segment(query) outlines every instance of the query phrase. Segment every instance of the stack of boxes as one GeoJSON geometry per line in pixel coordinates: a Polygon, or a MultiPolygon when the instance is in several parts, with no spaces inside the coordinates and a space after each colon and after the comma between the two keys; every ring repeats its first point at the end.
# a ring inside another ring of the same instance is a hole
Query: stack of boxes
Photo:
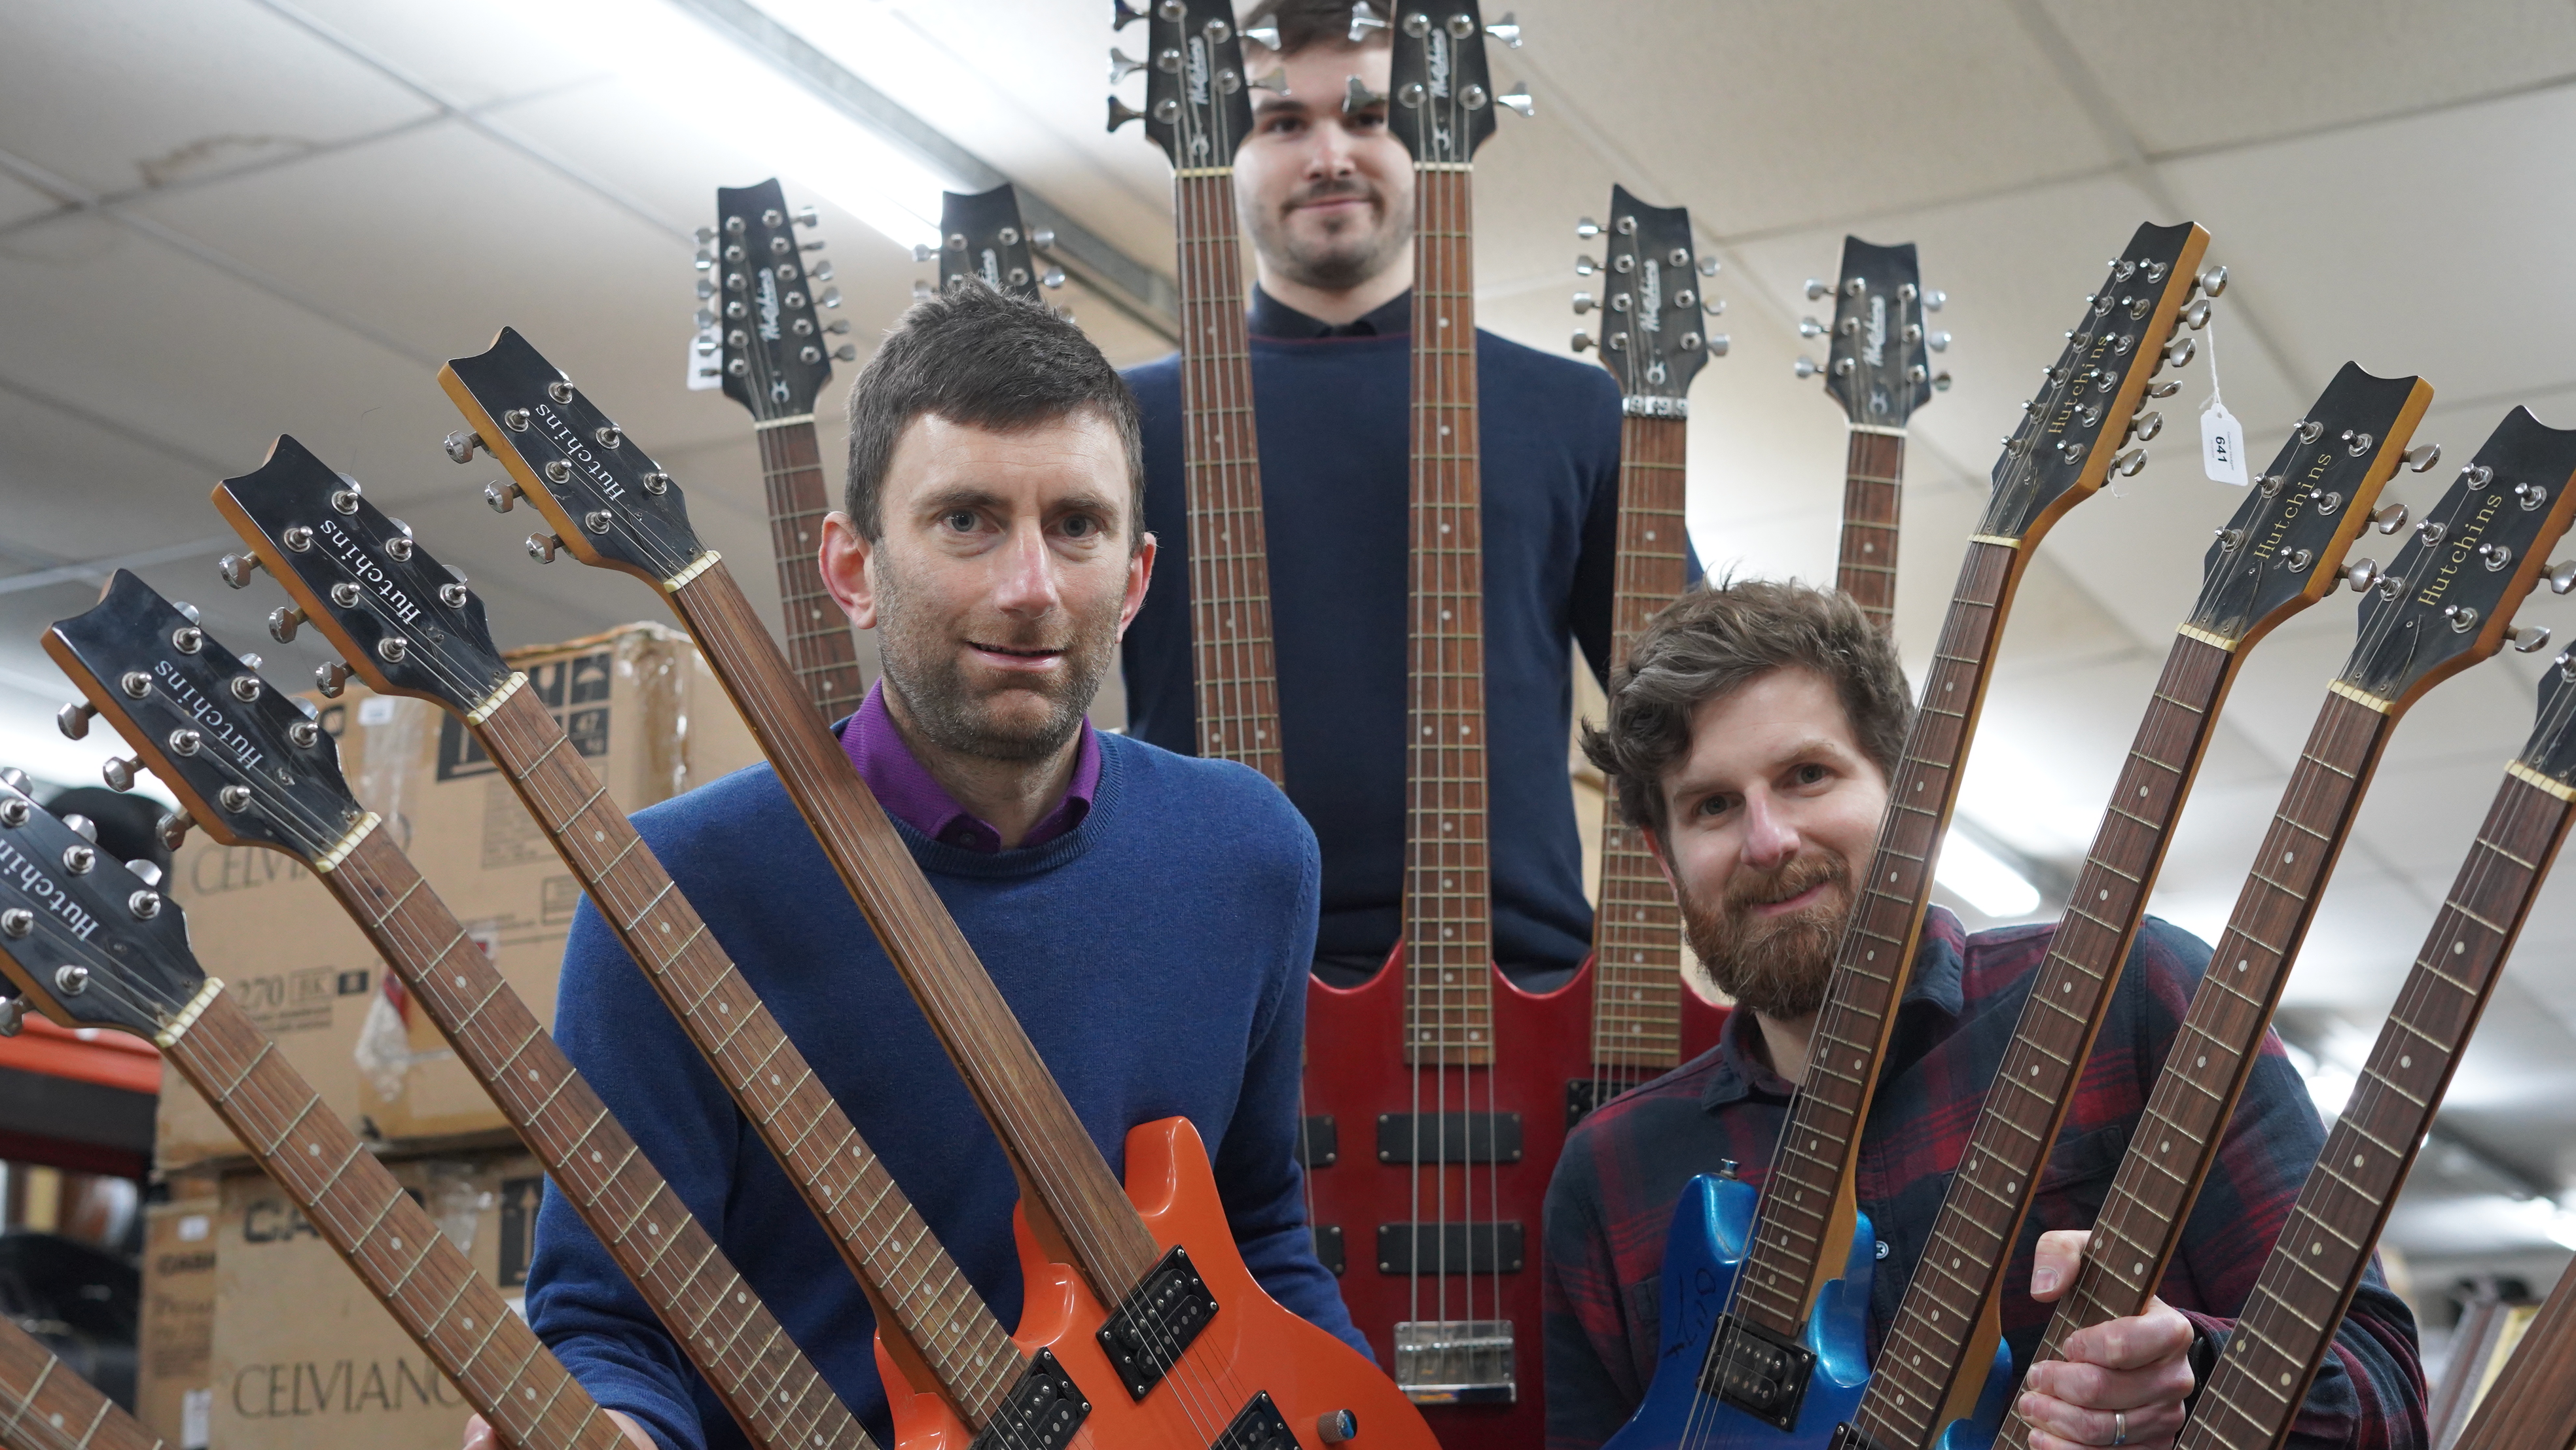
{"type": "MultiPolygon", "coordinates": [[[[452,1450],[467,1411],[462,1400],[185,1082],[169,1074],[161,1102],[155,1157],[170,1194],[148,1220],[139,1406],[147,1425],[182,1449],[283,1450],[364,1444],[374,1450],[452,1450]]],[[[178,853],[169,877],[200,963],[243,1001],[287,1058],[380,1156],[480,1270],[515,1300],[524,1282],[541,1174],[489,1098],[406,996],[356,926],[302,866],[278,852],[221,846],[196,833],[178,853]]],[[[372,695],[354,684],[338,699],[316,699],[350,784],[541,1020],[551,1025],[561,954],[581,889],[503,778],[452,716],[425,701],[372,695]]],[[[641,623],[606,634],[511,655],[615,799],[635,811],[761,759],[756,743],[685,636],[641,623]]]]}

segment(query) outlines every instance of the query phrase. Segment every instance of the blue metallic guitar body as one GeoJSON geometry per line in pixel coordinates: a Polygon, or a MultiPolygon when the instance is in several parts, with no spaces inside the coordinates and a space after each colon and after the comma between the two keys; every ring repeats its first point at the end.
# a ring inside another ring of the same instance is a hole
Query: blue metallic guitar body
{"type": "MultiPolygon", "coordinates": [[[[1816,1361],[1792,1430],[1784,1431],[1702,1390],[1701,1377],[1716,1327],[1727,1306],[1750,1237],[1759,1194],[1750,1184],[1704,1173],[1688,1183],[1675,1214],[1663,1260],[1658,1365],[1640,1408],[1603,1450],[1681,1450],[1686,1447],[1740,1447],[1744,1450],[1825,1450],[1836,1429],[1856,1412],[1867,1386],[1866,1325],[1875,1257],[1875,1238],[1867,1214],[1859,1215],[1843,1274],[1823,1287],[1800,1340],[1816,1361]]],[[[1986,1450],[2007,1407],[2012,1379],[2009,1353],[2000,1347],[1974,1419],[1955,1422],[1940,1435],[1936,1450],[1986,1450]]]]}

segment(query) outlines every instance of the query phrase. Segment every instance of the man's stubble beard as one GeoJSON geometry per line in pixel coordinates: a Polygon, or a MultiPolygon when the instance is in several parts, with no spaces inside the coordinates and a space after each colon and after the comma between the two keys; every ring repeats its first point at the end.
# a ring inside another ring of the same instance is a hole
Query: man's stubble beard
{"type": "Polygon", "coordinates": [[[1341,292],[1360,286],[1382,273],[1411,239],[1413,227],[1409,206],[1397,206],[1378,185],[1353,177],[1346,182],[1304,187],[1278,209],[1254,208],[1250,220],[1257,252],[1287,279],[1318,291],[1341,292]],[[1347,196],[1368,198],[1375,204],[1375,224],[1364,227],[1346,227],[1318,242],[1306,242],[1289,227],[1288,218],[1299,205],[1320,199],[1347,196]]]}
{"type": "MultiPolygon", "coordinates": [[[[916,607],[908,583],[882,551],[876,560],[881,668],[887,688],[901,699],[911,723],[934,745],[956,754],[996,761],[1040,761],[1059,751],[1078,731],[1113,658],[1123,597],[1113,596],[1099,619],[1072,615],[1065,642],[1018,638],[1020,632],[997,622],[985,642],[1012,646],[1061,648],[1067,668],[1042,719],[1026,726],[995,719],[990,703],[966,684],[957,650],[959,641],[916,607]]],[[[1008,690],[1036,689],[1032,683],[1014,683],[1008,690]]]]}
{"type": "Polygon", "coordinates": [[[1723,908],[1687,891],[1679,895],[1686,937],[1711,982],[1741,1006],[1776,1020],[1794,1020],[1815,1013],[1824,1001],[1836,950],[1851,912],[1850,868],[1839,855],[1821,851],[1801,856],[1772,871],[1734,879],[1723,908]],[[1822,882],[1834,883],[1822,900],[1787,915],[1757,922],[1748,916],[1752,905],[1789,898],[1822,882]]]}

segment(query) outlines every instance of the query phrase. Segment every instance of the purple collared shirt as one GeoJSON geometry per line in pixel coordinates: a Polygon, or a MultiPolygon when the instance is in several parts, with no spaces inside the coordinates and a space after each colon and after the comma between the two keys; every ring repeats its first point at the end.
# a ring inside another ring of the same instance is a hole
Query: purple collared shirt
{"type": "MultiPolygon", "coordinates": [[[[918,760],[901,736],[884,702],[881,680],[870,691],[843,731],[841,741],[860,777],[888,813],[932,839],[956,847],[989,854],[1002,850],[998,829],[963,808],[918,760]]],[[[1095,732],[1086,720],[1081,730],[1073,774],[1063,799],[1019,843],[1022,849],[1041,845],[1076,829],[1088,813],[1101,771],[1101,751],[1095,732]]]]}

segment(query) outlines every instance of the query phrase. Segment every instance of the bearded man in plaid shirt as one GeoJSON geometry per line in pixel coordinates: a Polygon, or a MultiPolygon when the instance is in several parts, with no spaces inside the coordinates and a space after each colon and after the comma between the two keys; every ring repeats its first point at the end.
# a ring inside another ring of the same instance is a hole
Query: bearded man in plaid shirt
{"type": "MultiPolygon", "coordinates": [[[[1548,1195],[1543,1265],[1550,1450],[1591,1450],[1628,1421],[1656,1369],[1660,1263],[1672,1214],[1687,1180],[1732,1160],[1757,1187],[1767,1175],[1861,870],[1870,856],[1911,711],[1896,650],[1844,595],[1759,580],[1698,588],[1658,615],[1613,683],[1607,728],[1586,733],[1585,750],[1617,785],[1623,817],[1647,833],[1677,890],[1689,939],[1711,979],[1737,1002],[1716,1049],[1595,1111],[1569,1139],[1548,1195]]],[[[2276,1038],[2269,1035],[2157,1298],[2142,1315],[2086,1328],[2066,1341],[2063,1360],[2032,1367],[2016,1393],[2036,1450],[2171,1446],[2324,1141],[2319,1117],[2276,1038]]],[[[1854,1191],[1878,1236],[1868,1335],[1872,1357],[1909,1281],[2054,930],[2030,925],[1968,934],[1955,915],[1930,908],[1860,1147],[1854,1191]]],[[[2079,1254],[2211,953],[2206,943],[2151,917],[2137,938],[2010,1264],[2000,1317],[2017,1366],[2026,1366],[2079,1254]]],[[[2296,1418],[2290,1444],[2408,1450],[2425,1444],[2423,1380],[2411,1314],[2372,1268],[2296,1418]]]]}

